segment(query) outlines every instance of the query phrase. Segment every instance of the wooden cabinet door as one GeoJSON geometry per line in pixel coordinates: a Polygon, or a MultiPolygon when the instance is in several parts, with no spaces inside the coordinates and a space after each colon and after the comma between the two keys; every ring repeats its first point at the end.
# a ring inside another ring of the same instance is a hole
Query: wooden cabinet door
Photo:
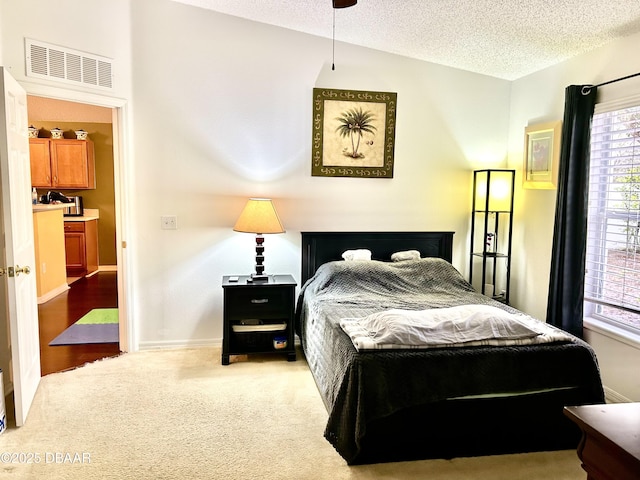
{"type": "Polygon", "coordinates": [[[41,187],[46,188],[52,186],[52,178],[50,152],[50,140],[46,138],[31,138],[29,141],[30,154],[31,176],[31,183],[32,187],[41,187]]]}
{"type": "Polygon", "coordinates": [[[98,234],[98,220],[92,220],[84,222],[85,238],[85,267],[88,275],[89,274],[99,269],[98,234]]]}
{"type": "Polygon", "coordinates": [[[52,186],[57,188],[80,189],[91,189],[95,188],[95,165],[93,143],[89,140],[60,139],[51,141],[52,186]]]}
{"type": "Polygon", "coordinates": [[[66,262],[67,275],[87,275],[97,270],[99,266],[98,237],[97,219],[79,222],[64,222],[66,262]]]}
{"type": "Polygon", "coordinates": [[[80,270],[84,271],[86,266],[85,261],[86,257],[85,252],[85,237],[84,233],[73,232],[65,234],[65,241],[66,263],[68,270],[80,270]]]}
{"type": "Polygon", "coordinates": [[[65,243],[66,267],[68,275],[84,275],[86,271],[86,239],[84,230],[84,226],[82,222],[65,222],[64,226],[65,234],[65,243]]]}

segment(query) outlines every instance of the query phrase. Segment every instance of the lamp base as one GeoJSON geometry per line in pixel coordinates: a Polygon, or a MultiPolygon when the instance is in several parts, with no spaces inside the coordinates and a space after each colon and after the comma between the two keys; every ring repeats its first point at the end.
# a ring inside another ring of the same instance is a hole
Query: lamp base
{"type": "Polygon", "coordinates": [[[246,280],[249,282],[268,282],[270,278],[270,275],[264,274],[258,274],[254,273],[246,280]]]}
{"type": "Polygon", "coordinates": [[[265,268],[263,264],[264,260],[264,244],[264,236],[259,232],[256,236],[256,258],[255,273],[252,273],[250,279],[247,281],[256,282],[267,282],[270,276],[264,273],[265,268]]]}

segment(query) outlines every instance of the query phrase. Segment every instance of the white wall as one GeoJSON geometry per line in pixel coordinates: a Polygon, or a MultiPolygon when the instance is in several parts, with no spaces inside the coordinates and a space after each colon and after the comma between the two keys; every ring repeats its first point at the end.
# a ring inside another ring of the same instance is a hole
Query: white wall
{"type": "MultiPolygon", "coordinates": [[[[29,38],[57,45],[103,56],[113,59],[114,88],[111,93],[76,86],[75,90],[102,94],[114,97],[126,98],[130,97],[130,43],[129,0],[111,0],[107,2],[99,0],[60,0],[53,3],[45,0],[31,0],[27,2],[17,2],[9,0],[0,0],[0,29],[3,64],[18,81],[29,91],[28,83],[48,84],[46,81],[35,81],[31,78],[26,77],[24,39],[29,38]]],[[[63,83],[52,84],[70,89],[63,83]]]]}
{"type": "Polygon", "coordinates": [[[252,272],[254,237],[231,230],[248,196],[272,196],[288,233],[266,238],[266,271],[291,273],[300,278],[300,230],[455,230],[455,264],[465,268],[470,204],[469,184],[474,163],[486,166],[490,160],[505,165],[508,118],[509,82],[494,79],[339,43],[336,47],[336,71],[330,71],[331,41],[165,1],[132,1],[135,157],[137,234],[136,279],[142,345],[207,341],[221,337],[221,275],[252,272]],[[393,91],[399,94],[394,179],[311,178],[312,89],[317,86],[359,90],[393,91]],[[178,231],[160,231],[160,215],[178,215],[178,231]]]}
{"type": "MultiPolygon", "coordinates": [[[[1,20],[0,23],[0,65],[5,65],[3,58],[3,36],[4,38],[3,32],[3,28],[1,20]]],[[[0,5],[0,12],[2,11],[2,7],[0,5]]]]}
{"type": "MultiPolygon", "coordinates": [[[[596,84],[635,73],[640,71],[640,58],[637,54],[640,38],[638,34],[562,63],[513,82],[512,91],[509,136],[509,167],[518,169],[517,184],[522,185],[522,168],[524,144],[524,129],[527,125],[563,119],[565,87],[574,84],[596,84]]],[[[556,190],[526,190],[519,187],[516,194],[512,279],[512,300],[515,306],[538,318],[546,319],[546,313],[556,197],[556,190]]],[[[587,327],[585,337],[593,345],[599,360],[605,385],[622,396],[636,401],[640,400],[640,376],[629,374],[631,368],[637,371],[640,366],[640,345],[616,340],[587,327]]],[[[640,93],[640,77],[599,89],[597,102],[640,93]]]]}
{"type": "Polygon", "coordinates": [[[61,0],[53,8],[49,1],[12,2],[0,0],[0,41],[4,63],[29,91],[40,84],[61,86],[24,77],[24,36],[114,58],[115,88],[111,95],[128,101],[126,122],[131,146],[128,213],[132,228],[127,237],[131,259],[132,310],[141,347],[220,341],[222,309],[221,275],[249,273],[253,269],[254,237],[231,230],[248,196],[272,196],[288,233],[266,238],[266,262],[267,272],[290,272],[300,277],[300,230],[455,230],[454,265],[466,270],[471,170],[506,164],[510,82],[338,43],[336,47],[336,71],[330,69],[332,41],[256,23],[163,0],[119,0],[114,2],[61,0]],[[394,179],[311,178],[311,119],[312,89],[317,86],[346,89],[392,91],[398,94],[394,179]],[[160,215],[178,215],[178,231],[160,230],[160,215]]]}

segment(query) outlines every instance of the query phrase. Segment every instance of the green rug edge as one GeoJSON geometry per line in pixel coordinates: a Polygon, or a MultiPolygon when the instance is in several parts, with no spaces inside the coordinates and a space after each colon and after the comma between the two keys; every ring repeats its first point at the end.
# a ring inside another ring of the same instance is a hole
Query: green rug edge
{"type": "Polygon", "coordinates": [[[75,323],[80,324],[118,324],[118,308],[100,308],[98,309],[93,309],[86,314],[80,319],[75,323]]]}

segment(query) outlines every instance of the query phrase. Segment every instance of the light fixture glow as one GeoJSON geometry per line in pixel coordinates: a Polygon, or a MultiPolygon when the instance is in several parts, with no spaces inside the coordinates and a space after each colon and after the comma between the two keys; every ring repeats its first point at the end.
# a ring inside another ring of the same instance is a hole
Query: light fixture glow
{"type": "Polygon", "coordinates": [[[488,211],[507,211],[511,209],[512,195],[512,179],[509,171],[505,171],[497,169],[491,169],[487,170],[478,170],[476,190],[476,206],[484,209],[487,204],[487,189],[489,190],[488,211]]]}

